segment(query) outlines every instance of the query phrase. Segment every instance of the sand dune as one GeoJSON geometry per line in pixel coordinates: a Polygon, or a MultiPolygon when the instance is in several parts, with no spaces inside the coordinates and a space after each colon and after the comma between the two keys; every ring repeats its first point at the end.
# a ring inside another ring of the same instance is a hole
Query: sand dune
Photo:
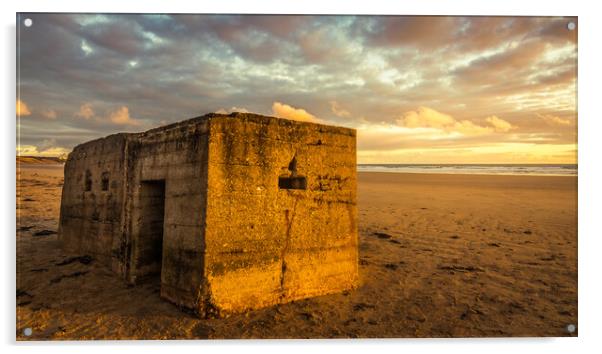
{"type": "Polygon", "coordinates": [[[18,169],[17,198],[17,340],[229,338],[309,338],[420,337],[531,336],[568,336],[566,325],[577,323],[577,177],[543,177],[359,173],[360,253],[361,287],[354,291],[305,300],[221,319],[200,320],[159,299],[159,283],[149,283],[131,287],[86,255],[67,254],[60,249],[56,238],[63,168],[39,166],[18,169]],[[26,326],[34,329],[31,338],[21,333],[26,326]]]}

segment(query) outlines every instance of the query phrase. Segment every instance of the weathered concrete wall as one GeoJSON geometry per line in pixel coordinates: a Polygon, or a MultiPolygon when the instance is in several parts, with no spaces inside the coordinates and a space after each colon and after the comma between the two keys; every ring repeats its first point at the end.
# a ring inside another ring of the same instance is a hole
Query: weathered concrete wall
{"type": "Polygon", "coordinates": [[[59,227],[59,237],[67,249],[77,252],[89,254],[109,265],[111,265],[113,237],[121,233],[122,218],[124,163],[124,148],[128,138],[128,134],[116,134],[77,146],[69,156],[64,168],[64,182],[62,194],[59,227]]]}
{"type": "Polygon", "coordinates": [[[220,313],[237,312],[308,297],[336,292],[355,287],[358,283],[356,185],[356,139],[354,130],[245,114],[235,114],[234,117],[214,116],[210,122],[207,210],[205,237],[205,280],[199,312],[216,311],[220,313]],[[305,183],[305,189],[284,189],[288,187],[302,188],[305,183]]]}

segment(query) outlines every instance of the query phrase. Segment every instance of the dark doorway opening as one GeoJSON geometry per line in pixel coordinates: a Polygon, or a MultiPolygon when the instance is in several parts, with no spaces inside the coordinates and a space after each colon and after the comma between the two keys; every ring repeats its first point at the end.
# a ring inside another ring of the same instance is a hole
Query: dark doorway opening
{"type": "Polygon", "coordinates": [[[162,266],[163,246],[164,217],[165,209],[165,180],[157,180],[155,181],[142,181],[140,191],[140,230],[137,247],[138,251],[137,258],[137,279],[160,279],[162,266]]]}

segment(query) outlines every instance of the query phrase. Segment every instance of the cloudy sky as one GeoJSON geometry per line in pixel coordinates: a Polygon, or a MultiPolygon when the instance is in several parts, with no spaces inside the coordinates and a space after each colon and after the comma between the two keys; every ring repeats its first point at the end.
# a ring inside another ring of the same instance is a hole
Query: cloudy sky
{"type": "Polygon", "coordinates": [[[358,129],[358,163],[576,163],[577,146],[577,30],[569,31],[566,25],[575,18],[487,17],[315,16],[129,15],[22,14],[18,30],[18,61],[17,114],[20,142],[16,152],[26,155],[59,155],[88,140],[121,131],[136,132],[212,112],[247,111],[287,118],[345,126],[358,129]],[[24,17],[33,19],[32,27],[22,25],[24,17]]]}

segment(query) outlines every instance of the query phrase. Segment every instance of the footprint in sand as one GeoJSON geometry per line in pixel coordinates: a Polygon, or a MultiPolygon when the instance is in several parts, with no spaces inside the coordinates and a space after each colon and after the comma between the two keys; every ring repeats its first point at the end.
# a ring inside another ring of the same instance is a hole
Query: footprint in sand
{"type": "Polygon", "coordinates": [[[368,304],[361,302],[363,303],[358,303],[354,305],[353,310],[356,311],[362,311],[368,309],[374,309],[375,307],[375,305],[368,304]]]}
{"type": "Polygon", "coordinates": [[[26,291],[20,289],[16,289],[16,297],[18,298],[23,296],[32,297],[34,297],[26,291]]]}
{"type": "Polygon", "coordinates": [[[388,263],[383,266],[386,268],[392,270],[397,270],[398,266],[398,265],[392,263],[388,263]]]}
{"type": "Polygon", "coordinates": [[[471,266],[451,265],[439,265],[437,268],[441,270],[455,271],[460,272],[484,272],[484,269],[483,269],[479,267],[471,266]]]}
{"type": "Polygon", "coordinates": [[[37,232],[36,232],[32,235],[35,236],[47,236],[55,234],[57,234],[57,232],[52,230],[42,230],[37,232]]]}
{"type": "Polygon", "coordinates": [[[551,255],[547,257],[538,258],[542,261],[552,261],[556,259],[556,256],[555,255],[551,255]]]}
{"type": "Polygon", "coordinates": [[[30,272],[46,272],[49,270],[46,268],[33,268],[35,269],[31,269],[30,272]]]}
{"type": "Polygon", "coordinates": [[[65,275],[62,275],[57,277],[50,280],[50,283],[53,284],[58,283],[62,281],[62,279],[67,278],[78,277],[86,274],[90,272],[88,271],[79,271],[65,275]]]}
{"type": "Polygon", "coordinates": [[[92,256],[84,255],[83,256],[79,256],[71,257],[67,258],[62,261],[58,263],[56,263],[57,266],[61,266],[65,265],[70,264],[77,261],[78,262],[82,264],[86,265],[90,264],[93,260],[92,256]]]}
{"type": "Polygon", "coordinates": [[[380,232],[375,232],[372,234],[376,236],[380,239],[391,239],[392,237],[392,235],[386,233],[380,232]]]}

